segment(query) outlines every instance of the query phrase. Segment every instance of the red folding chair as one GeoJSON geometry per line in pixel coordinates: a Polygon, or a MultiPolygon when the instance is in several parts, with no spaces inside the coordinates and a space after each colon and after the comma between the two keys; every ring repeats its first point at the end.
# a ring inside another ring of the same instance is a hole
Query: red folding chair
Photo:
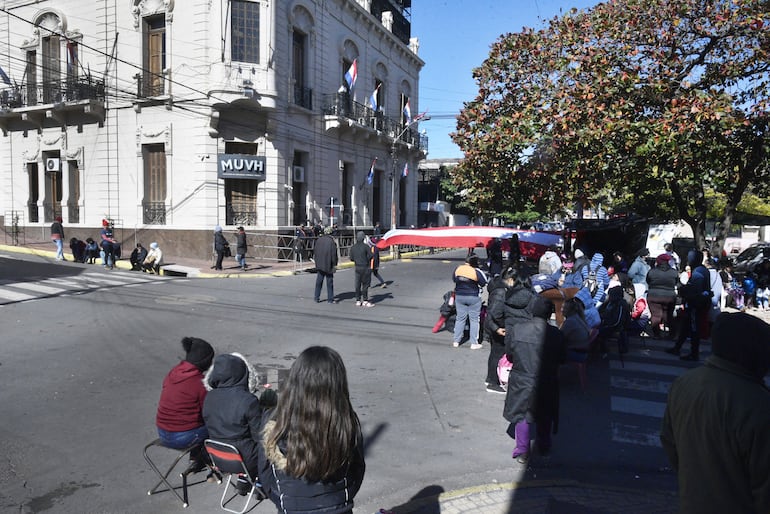
{"type": "Polygon", "coordinates": [[[237,514],[242,514],[248,510],[252,497],[256,499],[255,505],[265,498],[258,479],[252,479],[238,449],[234,445],[210,439],[206,439],[204,444],[212,463],[214,470],[223,476],[227,474],[225,485],[220,502],[221,509],[237,514]],[[234,510],[226,507],[239,493],[233,483],[234,474],[236,479],[240,476],[250,484],[250,490],[246,496],[246,501],[241,510],[234,510]],[[228,498],[228,491],[233,487],[232,495],[228,498]]]}

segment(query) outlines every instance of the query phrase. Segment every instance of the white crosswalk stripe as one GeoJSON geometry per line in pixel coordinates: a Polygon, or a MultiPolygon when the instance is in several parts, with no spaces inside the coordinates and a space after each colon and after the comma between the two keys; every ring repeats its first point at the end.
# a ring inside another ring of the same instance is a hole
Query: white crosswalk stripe
{"type": "Polygon", "coordinates": [[[143,283],[173,280],[173,278],[163,276],[114,272],[103,274],[96,272],[89,272],[84,274],[61,277],[49,277],[36,280],[4,280],[0,281],[0,305],[32,300],[45,297],[71,294],[108,287],[130,286],[143,283]]]}
{"type": "MultiPolygon", "coordinates": [[[[610,361],[610,425],[611,437],[614,442],[652,447],[661,447],[659,436],[661,422],[665,409],[668,391],[673,380],[692,367],[692,363],[687,363],[662,351],[673,345],[671,341],[647,340],[644,347],[638,339],[631,342],[631,351],[625,355],[623,364],[617,357],[610,361]]],[[[710,352],[710,344],[702,341],[700,353],[702,359],[710,352]]],[[[685,345],[684,351],[689,350],[689,345],[685,345]]]]}

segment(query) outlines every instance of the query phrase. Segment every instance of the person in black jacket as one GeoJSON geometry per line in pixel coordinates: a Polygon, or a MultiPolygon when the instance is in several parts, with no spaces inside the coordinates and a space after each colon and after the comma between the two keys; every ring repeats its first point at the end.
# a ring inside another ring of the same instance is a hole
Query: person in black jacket
{"type": "Polygon", "coordinates": [[[676,302],[676,286],[678,282],[678,274],[669,262],[671,257],[666,252],[656,256],[656,265],[647,273],[646,280],[648,286],[647,299],[651,314],[650,322],[654,338],[659,338],[661,334],[660,326],[661,322],[669,331],[669,337],[673,336],[673,315],[676,302]]]}
{"type": "Polygon", "coordinates": [[[315,242],[313,252],[313,257],[316,269],[316,280],[314,294],[314,299],[316,303],[320,302],[320,295],[324,280],[326,280],[327,298],[328,303],[336,303],[334,296],[334,275],[338,262],[338,253],[337,246],[332,236],[334,230],[332,226],[324,228],[324,235],[318,238],[315,242]]]}
{"type": "Polygon", "coordinates": [[[486,391],[496,393],[505,394],[506,390],[500,382],[497,370],[499,361],[505,353],[505,298],[509,288],[513,286],[515,273],[514,268],[510,267],[505,269],[501,275],[492,279],[487,285],[488,297],[488,305],[484,328],[487,333],[487,338],[490,342],[490,350],[487,364],[486,391]]]}
{"type": "Polygon", "coordinates": [[[141,271],[143,268],[143,263],[148,253],[141,243],[137,243],[135,248],[130,255],[130,262],[132,271],[141,271]]]}
{"type": "Polygon", "coordinates": [[[223,270],[222,263],[223,259],[229,251],[229,244],[224,236],[222,232],[222,228],[220,225],[216,225],[214,232],[214,250],[216,254],[216,262],[212,269],[219,270],[223,270]]]}
{"type": "Polygon", "coordinates": [[[372,256],[369,245],[365,243],[365,234],[359,231],[356,235],[357,242],[350,248],[349,257],[355,266],[354,275],[354,286],[357,306],[370,307],[375,305],[368,300],[368,291],[371,281],[371,264],[372,256]]]}
{"type": "MultiPolygon", "coordinates": [[[[256,395],[258,378],[255,370],[250,366],[241,354],[219,354],[214,360],[213,365],[205,375],[204,384],[209,391],[204,399],[202,414],[211,439],[231,444],[238,449],[253,480],[258,476],[258,452],[257,448],[262,414],[259,400],[256,395]]],[[[246,481],[240,479],[237,486],[240,491],[248,490],[246,481]]]]}
{"type": "Polygon", "coordinates": [[[362,434],[359,420],[350,401],[346,371],[341,356],[329,347],[312,346],[303,351],[291,367],[277,407],[265,413],[259,448],[259,475],[264,490],[281,513],[316,513],[333,514],[352,513],[354,498],[361,486],[365,472],[362,434]]]}
{"type": "Polygon", "coordinates": [[[236,259],[242,271],[245,271],[247,266],[246,261],[246,256],[248,248],[247,241],[247,236],[245,230],[243,226],[239,226],[237,230],[236,239],[236,259]]]}

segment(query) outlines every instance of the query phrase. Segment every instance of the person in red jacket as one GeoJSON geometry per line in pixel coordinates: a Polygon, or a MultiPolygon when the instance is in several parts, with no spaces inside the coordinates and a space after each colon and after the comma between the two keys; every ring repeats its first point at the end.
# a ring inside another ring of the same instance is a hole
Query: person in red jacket
{"type": "Polygon", "coordinates": [[[160,440],[163,445],[170,448],[181,449],[196,445],[190,455],[191,464],[188,472],[202,471],[206,467],[205,450],[202,443],[209,435],[202,416],[203,403],[207,392],[203,384],[204,372],[211,366],[214,356],[214,351],[211,345],[203,339],[191,337],[184,337],[181,342],[186,358],[169,371],[163,382],[156,418],[156,424],[160,440]]]}

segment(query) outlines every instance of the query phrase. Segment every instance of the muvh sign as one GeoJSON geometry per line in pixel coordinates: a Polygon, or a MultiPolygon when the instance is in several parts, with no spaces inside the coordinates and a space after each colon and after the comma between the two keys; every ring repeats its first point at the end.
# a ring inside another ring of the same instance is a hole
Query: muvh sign
{"type": "Polygon", "coordinates": [[[218,154],[218,178],[231,179],[248,179],[265,181],[266,158],[263,156],[259,156],[243,154],[218,154]]]}

